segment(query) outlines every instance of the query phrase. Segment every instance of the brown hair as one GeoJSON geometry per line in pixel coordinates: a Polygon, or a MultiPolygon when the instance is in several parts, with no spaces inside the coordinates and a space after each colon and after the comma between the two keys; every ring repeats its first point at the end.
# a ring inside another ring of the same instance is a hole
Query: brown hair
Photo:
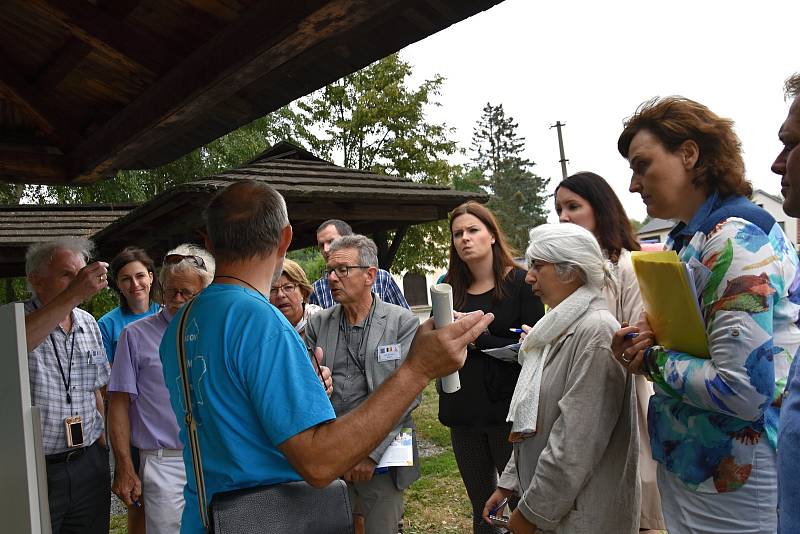
{"type": "Polygon", "coordinates": [[[745,178],[745,169],[741,151],[741,143],[734,131],[732,120],[719,117],[703,105],[683,97],[672,96],[663,98],[655,98],[641,104],[633,115],[625,121],[623,131],[618,140],[618,151],[627,160],[631,142],[637,133],[644,130],[656,136],[669,152],[675,152],[687,140],[693,140],[699,147],[699,157],[694,169],[693,186],[701,188],[709,195],[716,191],[723,197],[738,195],[749,197],[752,193],[752,186],[745,178]]]}
{"type": "Polygon", "coordinates": [[[313,289],[305,273],[300,265],[296,262],[288,258],[285,258],[283,263],[282,274],[288,278],[291,282],[297,284],[303,297],[303,302],[307,302],[308,299],[313,289]]]}
{"type": "Polygon", "coordinates": [[[501,300],[506,297],[504,282],[512,273],[507,268],[517,266],[513,258],[514,250],[508,245],[506,236],[500,228],[494,215],[488,208],[474,201],[469,201],[455,208],[449,215],[449,221],[451,236],[448,271],[444,280],[453,287],[454,308],[458,310],[466,303],[467,289],[474,280],[471,272],[468,267],[459,256],[452,239],[452,227],[454,219],[461,215],[469,214],[479,219],[484,224],[495,239],[495,243],[491,244],[493,261],[492,267],[494,279],[493,302],[501,300]]]}
{"type": "Polygon", "coordinates": [[[623,248],[632,251],[639,251],[640,247],[631,227],[630,221],[619,199],[609,184],[600,176],[591,172],[579,172],[566,178],[555,188],[554,198],[561,186],[584,199],[590,204],[594,213],[595,223],[594,233],[601,247],[608,255],[610,260],[616,263],[623,248]]]}
{"type": "MultiPolygon", "coordinates": [[[[155,275],[155,267],[154,263],[145,250],[137,247],[126,247],[111,260],[109,267],[112,275],[108,279],[109,285],[118,294],[120,308],[126,312],[130,312],[130,308],[116,281],[119,271],[127,265],[134,262],[140,262],[151,275],[155,275]]],[[[157,277],[153,276],[152,282],[149,293],[149,303],[158,302],[157,296],[158,294],[158,284],[157,277]]]]}

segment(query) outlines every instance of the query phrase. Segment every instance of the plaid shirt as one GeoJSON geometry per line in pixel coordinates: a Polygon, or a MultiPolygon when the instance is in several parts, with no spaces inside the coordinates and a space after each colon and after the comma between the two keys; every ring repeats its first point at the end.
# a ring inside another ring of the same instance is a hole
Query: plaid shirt
{"type": "MultiPolygon", "coordinates": [[[[372,291],[377,294],[382,301],[404,307],[409,309],[409,306],[401,291],[390,274],[383,269],[379,269],[374,283],[372,291]]],[[[326,309],[333,306],[338,303],[333,299],[331,291],[326,277],[324,276],[313,283],[313,291],[309,298],[309,302],[320,306],[326,309]]]]}
{"type": "MultiPolygon", "coordinates": [[[[68,451],[64,421],[66,417],[77,415],[82,417],[85,446],[89,446],[100,437],[104,429],[103,415],[97,410],[95,392],[108,382],[110,369],[105,353],[99,328],[93,317],[83,310],[76,308],[72,312],[72,330],[67,334],[58,325],[40,345],[28,354],[28,365],[32,404],[41,409],[43,447],[45,455],[68,451]],[[64,375],[70,386],[71,405],[66,403],[66,391],[56,355],[60,360],[64,375]],[[70,372],[70,354],[72,354],[72,363],[70,372]]],[[[25,313],[29,314],[42,306],[37,299],[25,301],[25,313]]]]}

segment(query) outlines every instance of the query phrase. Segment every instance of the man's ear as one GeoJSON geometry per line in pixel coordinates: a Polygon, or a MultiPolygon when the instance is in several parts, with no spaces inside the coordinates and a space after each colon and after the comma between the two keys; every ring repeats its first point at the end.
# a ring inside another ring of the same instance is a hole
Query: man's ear
{"type": "Polygon", "coordinates": [[[280,239],[277,251],[279,257],[284,257],[291,243],[293,235],[293,231],[291,225],[288,225],[283,228],[281,232],[280,239]]]}
{"type": "Polygon", "coordinates": [[[377,276],[378,268],[373,266],[370,266],[366,271],[367,276],[365,282],[365,283],[369,285],[373,285],[375,280],[377,276]]]}
{"type": "Polygon", "coordinates": [[[699,145],[693,140],[686,140],[679,146],[678,150],[682,158],[685,170],[693,170],[699,159],[699,145]]]}

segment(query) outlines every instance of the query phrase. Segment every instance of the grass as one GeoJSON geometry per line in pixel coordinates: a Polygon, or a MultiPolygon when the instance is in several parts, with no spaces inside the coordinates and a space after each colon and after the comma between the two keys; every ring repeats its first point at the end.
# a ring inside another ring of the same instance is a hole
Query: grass
{"type": "MultiPolygon", "coordinates": [[[[418,439],[424,447],[433,448],[438,454],[421,459],[421,478],[405,491],[406,509],[404,519],[404,534],[451,534],[471,532],[471,507],[463,485],[451,447],[449,430],[438,422],[438,396],[432,383],[424,390],[422,403],[413,413],[418,432],[418,439]]],[[[127,534],[126,514],[111,517],[110,534],[127,534]]]]}
{"type": "Polygon", "coordinates": [[[449,430],[438,422],[438,396],[432,384],[424,390],[422,404],[414,412],[414,419],[417,426],[419,440],[423,443],[432,443],[445,449],[436,455],[421,459],[421,478],[412,485],[405,493],[406,507],[404,522],[404,533],[409,534],[436,533],[446,534],[471,532],[471,507],[457,467],[450,443],[449,430]]]}

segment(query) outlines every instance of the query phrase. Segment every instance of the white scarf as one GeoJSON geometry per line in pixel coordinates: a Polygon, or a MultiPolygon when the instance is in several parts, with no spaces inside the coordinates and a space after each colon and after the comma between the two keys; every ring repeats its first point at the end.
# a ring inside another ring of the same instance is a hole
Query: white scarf
{"type": "Polygon", "coordinates": [[[580,287],[555,307],[549,310],[533,327],[523,342],[519,352],[519,362],[522,367],[514,392],[506,421],[512,422],[511,434],[533,435],[536,431],[541,383],[544,364],[551,347],[577,319],[587,311],[592,300],[601,295],[599,291],[585,285],[580,287]]]}

